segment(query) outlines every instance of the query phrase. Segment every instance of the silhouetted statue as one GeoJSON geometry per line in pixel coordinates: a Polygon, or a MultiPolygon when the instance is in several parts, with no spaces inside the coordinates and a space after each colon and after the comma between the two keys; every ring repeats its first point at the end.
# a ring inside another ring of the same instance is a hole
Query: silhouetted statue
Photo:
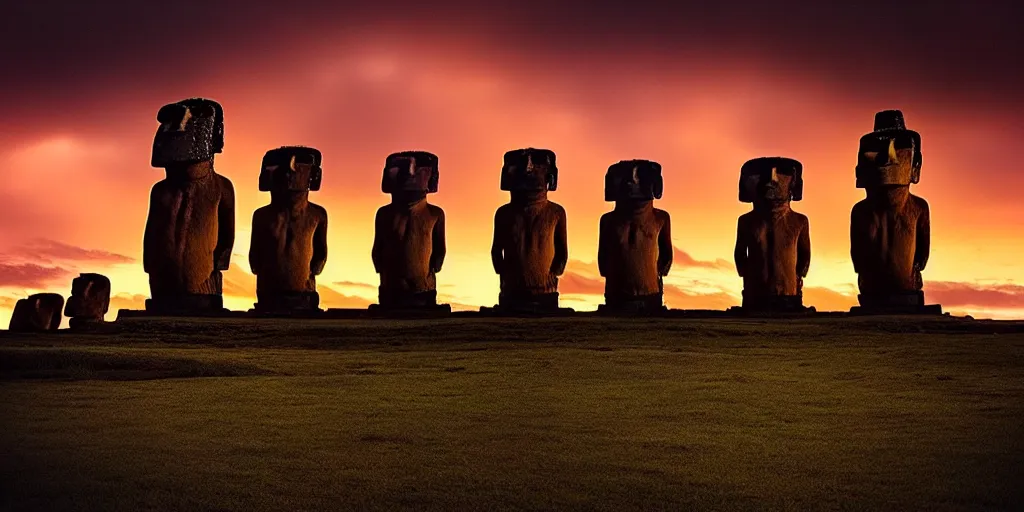
{"type": "Polygon", "coordinates": [[[383,172],[381,190],[393,196],[391,203],[379,208],[375,218],[375,233],[372,251],[372,258],[376,272],[380,275],[379,306],[386,309],[432,308],[437,306],[436,273],[440,272],[446,254],[445,235],[445,216],[442,209],[427,202],[426,195],[438,191],[439,171],[437,155],[423,151],[407,151],[391,154],[387,158],[383,172]]]}
{"type": "Polygon", "coordinates": [[[548,200],[547,193],[557,189],[557,170],[554,152],[544,149],[527,148],[505,152],[500,185],[501,189],[510,192],[510,202],[496,210],[491,254],[494,270],[500,277],[499,308],[509,310],[558,310],[558,278],[564,271],[568,257],[565,210],[559,205],[548,200]]]}
{"type": "Polygon", "coordinates": [[[734,257],[737,270],[743,281],[743,310],[802,311],[802,286],[809,269],[811,253],[808,218],[792,210],[789,203],[801,200],[803,191],[802,164],[796,160],[780,157],[763,157],[748,161],[741,168],[739,187],[739,201],[753,204],[753,210],[739,217],[734,257]]]}
{"type": "Polygon", "coordinates": [[[103,324],[105,315],[109,308],[111,289],[111,281],[105,276],[93,273],[84,273],[73,279],[71,295],[65,304],[64,315],[70,317],[69,325],[72,330],[85,330],[103,324]]]}
{"type": "Polygon", "coordinates": [[[910,193],[910,185],[919,182],[922,164],[921,139],[917,132],[906,129],[902,113],[896,109],[875,114],[874,131],[861,137],[856,170],[856,187],[866,189],[866,198],[853,207],[851,217],[851,255],[860,288],[859,303],[867,309],[906,308],[914,309],[924,306],[921,273],[928,261],[930,245],[929,205],[925,200],[910,193]]]}
{"type": "Polygon", "coordinates": [[[214,172],[214,154],[222,152],[224,132],[223,110],[218,103],[206,99],[194,98],[163,106],[157,116],[160,125],[155,136],[152,157],[152,166],[166,168],[166,178],[153,186],[144,238],[143,257],[144,270],[148,273],[152,298],[146,302],[146,310],[164,313],[210,312],[222,310],[222,271],[228,269],[234,238],[234,191],[230,180],[214,172]]]}
{"type": "Polygon", "coordinates": [[[299,146],[290,146],[269,150],[263,158],[258,190],[271,193],[271,203],[256,210],[253,215],[249,261],[252,273],[257,277],[257,295],[256,312],[318,311],[319,296],[316,290],[316,276],[322,272],[327,259],[327,213],[324,208],[308,201],[309,192],[320,190],[322,178],[322,155],[318,149],[299,146]]]}
{"type": "Polygon", "coordinates": [[[659,163],[646,160],[628,160],[609,166],[605,179],[605,201],[615,201],[615,209],[603,215],[600,220],[598,264],[600,274],[606,278],[605,297],[607,309],[617,311],[632,311],[639,312],[664,310],[662,277],[668,274],[673,260],[673,249],[671,237],[670,216],[666,211],[653,207],[653,200],[662,198],[663,186],[662,169],[659,163]]]}
{"type": "Polygon", "coordinates": [[[9,330],[13,332],[34,332],[57,331],[63,318],[61,313],[64,302],[62,295],[51,293],[38,293],[17,301],[9,325],[9,330]]]}

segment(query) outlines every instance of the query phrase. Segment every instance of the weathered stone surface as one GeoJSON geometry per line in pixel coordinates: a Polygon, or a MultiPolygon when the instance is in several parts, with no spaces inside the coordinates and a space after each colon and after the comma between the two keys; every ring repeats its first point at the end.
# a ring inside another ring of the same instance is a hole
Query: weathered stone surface
{"type": "Polygon", "coordinates": [[[234,192],[231,182],[214,171],[213,158],[223,148],[223,113],[219,104],[210,100],[196,98],[163,107],[158,116],[160,123],[154,142],[153,165],[165,167],[166,178],[154,185],[150,198],[150,205],[143,243],[143,266],[149,277],[152,298],[145,303],[148,311],[182,313],[200,310],[206,311],[222,309],[222,281],[221,272],[228,269],[235,231],[234,192]]]}
{"type": "Polygon", "coordinates": [[[379,208],[375,216],[372,258],[376,272],[380,275],[379,306],[386,309],[433,308],[437,306],[436,273],[441,271],[446,252],[444,211],[440,207],[427,203],[426,195],[438,191],[439,171],[437,155],[423,151],[407,151],[388,155],[382,177],[382,191],[391,194],[392,202],[379,208]]]}
{"type": "Polygon", "coordinates": [[[61,295],[52,293],[41,293],[31,295],[27,298],[18,300],[12,313],[9,330],[13,332],[41,332],[58,330],[62,319],[62,309],[64,305],[64,299],[61,295]]]}
{"type": "Polygon", "coordinates": [[[308,201],[309,190],[319,190],[322,179],[322,154],[314,148],[298,146],[287,146],[268,151],[263,158],[258,189],[271,192],[271,203],[256,210],[253,214],[249,258],[251,270],[257,278],[257,302],[254,308],[260,312],[314,311],[319,308],[319,296],[316,290],[316,278],[323,270],[327,257],[327,232],[328,218],[326,209],[308,201]]]}
{"type": "Polygon", "coordinates": [[[90,324],[96,324],[103,323],[105,315],[109,308],[111,289],[111,281],[105,276],[93,273],[84,273],[73,279],[71,295],[64,306],[64,315],[70,318],[69,325],[74,330],[86,327],[90,324]]]}
{"type": "Polygon", "coordinates": [[[802,163],[792,159],[781,157],[764,157],[747,161],[740,170],[739,201],[753,203],[753,210],[739,217],[734,255],[737,272],[743,279],[743,309],[794,311],[802,310],[802,286],[809,269],[811,252],[808,217],[791,210],[791,201],[803,199],[802,163]]]}
{"type": "Polygon", "coordinates": [[[493,241],[491,253],[494,270],[500,277],[499,307],[534,309],[558,309],[558,278],[564,271],[568,258],[565,209],[547,199],[547,192],[557,187],[557,169],[554,153],[550,150],[528,148],[506,152],[501,180],[501,189],[510,191],[511,201],[496,210],[493,241]]]}
{"type": "Polygon", "coordinates": [[[907,129],[901,111],[891,110],[876,113],[874,131],[861,137],[856,170],[857,186],[866,190],[866,198],[853,207],[851,215],[851,257],[858,276],[860,304],[865,307],[884,309],[888,307],[902,309],[924,305],[922,272],[929,258],[930,246],[930,218],[928,202],[910,193],[910,185],[919,182],[922,163],[920,134],[907,129]]]}
{"type": "Polygon", "coordinates": [[[653,207],[653,199],[661,199],[663,187],[661,164],[646,160],[628,160],[609,166],[605,180],[605,201],[615,201],[615,209],[603,215],[600,220],[598,259],[599,272],[606,280],[605,293],[606,305],[609,310],[640,312],[663,309],[663,289],[662,278],[670,272],[673,256],[670,219],[668,212],[653,207]]]}

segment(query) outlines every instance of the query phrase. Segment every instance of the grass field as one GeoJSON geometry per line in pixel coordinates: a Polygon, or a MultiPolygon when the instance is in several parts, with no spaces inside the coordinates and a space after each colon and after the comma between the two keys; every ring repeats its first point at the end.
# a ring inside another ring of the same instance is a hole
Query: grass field
{"type": "Polygon", "coordinates": [[[119,334],[0,335],[0,510],[246,510],[450,509],[724,510],[750,509],[907,510],[1013,510],[1024,506],[1024,324],[950,319],[869,318],[778,321],[736,320],[619,320],[589,318],[536,320],[327,321],[247,320],[126,320],[119,334]]]}

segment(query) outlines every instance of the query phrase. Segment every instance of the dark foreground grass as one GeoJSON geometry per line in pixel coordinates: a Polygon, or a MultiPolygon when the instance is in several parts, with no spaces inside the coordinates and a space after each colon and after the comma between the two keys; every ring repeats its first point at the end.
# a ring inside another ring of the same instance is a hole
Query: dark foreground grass
{"type": "Polygon", "coordinates": [[[341,322],[213,320],[127,321],[121,333],[106,335],[0,336],[0,510],[118,510],[578,509],[601,510],[651,509],[1014,510],[1024,505],[1024,329],[1021,324],[895,318],[807,320],[778,322],[711,320],[631,321],[594,319],[341,322]]]}

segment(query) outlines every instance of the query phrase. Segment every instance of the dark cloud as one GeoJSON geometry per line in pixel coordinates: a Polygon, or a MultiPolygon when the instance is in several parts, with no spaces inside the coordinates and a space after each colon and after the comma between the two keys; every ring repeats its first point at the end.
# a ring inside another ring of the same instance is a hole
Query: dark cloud
{"type": "Polygon", "coordinates": [[[83,261],[114,264],[121,263],[134,263],[135,259],[127,256],[97,249],[87,249],[48,239],[36,239],[31,241],[17,251],[17,253],[43,259],[52,259],[60,261],[83,261]]]}
{"type": "Polygon", "coordinates": [[[233,263],[229,265],[229,269],[222,274],[223,292],[224,295],[244,298],[250,298],[255,301],[256,297],[256,277],[252,273],[243,269],[238,265],[233,263]]]}
{"type": "MultiPolygon", "coordinates": [[[[737,299],[725,291],[717,291],[709,293],[693,293],[679,286],[666,284],[663,287],[664,301],[669,307],[683,309],[714,309],[723,310],[737,304],[737,299]]],[[[604,279],[585,275],[567,270],[559,280],[559,290],[562,294],[585,295],[603,297],[604,291],[604,279]]]]}
{"type": "Polygon", "coordinates": [[[362,297],[345,295],[327,286],[321,285],[318,288],[321,308],[355,308],[359,309],[368,307],[372,302],[362,297]]]}
{"type": "Polygon", "coordinates": [[[730,270],[734,268],[734,264],[720,258],[712,261],[704,260],[697,260],[688,253],[678,247],[674,247],[673,263],[673,267],[688,267],[705,268],[715,270],[730,270]]]}
{"type": "Polygon", "coordinates": [[[336,286],[345,287],[351,287],[370,290],[376,291],[379,287],[376,285],[366,283],[351,281],[339,281],[332,283],[336,286]]]}
{"type": "Polygon", "coordinates": [[[40,289],[46,287],[53,282],[59,279],[65,279],[72,273],[65,269],[56,267],[45,267],[33,264],[22,264],[0,263],[0,287],[15,287],[40,289]]]}
{"type": "MultiPolygon", "coordinates": [[[[269,64],[299,60],[325,46],[402,38],[430,43],[425,46],[490,55],[489,65],[531,73],[538,67],[551,70],[570,61],[575,73],[590,74],[625,65],[635,73],[657,74],[668,69],[686,74],[705,72],[733,62],[854,91],[877,91],[892,97],[926,94],[975,95],[973,100],[1020,104],[1017,89],[1024,74],[1020,61],[1024,32],[1018,29],[1022,9],[1018,0],[878,1],[853,3],[804,0],[699,2],[521,1],[473,2],[466,0],[430,2],[385,0],[369,3],[314,1],[223,3],[191,0],[157,3],[120,0],[75,3],[56,0],[18,2],[4,14],[7,27],[0,32],[0,57],[15,78],[0,85],[6,96],[20,95],[18,104],[30,110],[69,94],[71,86],[113,106],[118,94],[148,86],[166,91],[216,82],[217,72],[245,68],[254,82],[283,73],[269,64]]],[[[591,87],[600,88],[602,80],[589,80],[591,87]]]]}
{"type": "Polygon", "coordinates": [[[928,302],[941,304],[945,306],[952,307],[995,308],[1002,309],[1019,309],[1024,308],[1024,286],[1013,284],[997,284],[987,285],[959,282],[930,281],[925,283],[925,293],[928,302]]]}
{"type": "Polygon", "coordinates": [[[149,297],[140,294],[118,293],[111,296],[107,317],[115,316],[118,311],[122,309],[135,310],[145,310],[145,302],[149,297]]]}
{"type": "Polygon", "coordinates": [[[803,290],[803,301],[805,306],[811,306],[815,307],[817,311],[846,311],[858,304],[856,293],[849,294],[823,287],[805,287],[803,290]]]}

